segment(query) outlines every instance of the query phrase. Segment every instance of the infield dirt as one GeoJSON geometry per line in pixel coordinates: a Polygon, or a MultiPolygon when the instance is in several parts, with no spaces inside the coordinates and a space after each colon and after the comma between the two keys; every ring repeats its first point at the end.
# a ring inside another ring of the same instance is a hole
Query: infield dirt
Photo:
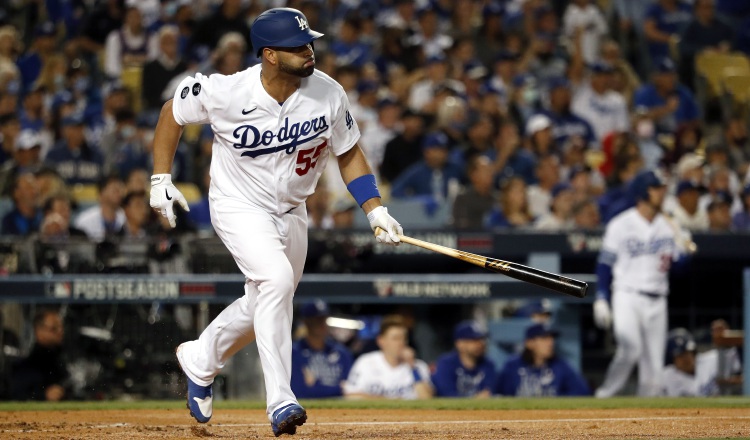
{"type": "MultiPolygon", "coordinates": [[[[637,409],[629,408],[606,410],[454,410],[310,409],[308,423],[299,428],[296,436],[281,438],[309,439],[624,439],[750,438],[750,409],[637,409]]],[[[167,409],[159,410],[0,411],[0,439],[129,440],[152,439],[241,439],[274,438],[263,410],[217,410],[211,422],[204,425],[196,424],[185,410],[167,409]]]]}

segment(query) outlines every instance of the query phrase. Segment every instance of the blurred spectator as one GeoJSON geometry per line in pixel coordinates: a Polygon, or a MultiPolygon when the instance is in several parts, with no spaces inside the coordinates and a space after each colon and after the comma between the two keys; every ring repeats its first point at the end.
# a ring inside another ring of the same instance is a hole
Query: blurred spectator
{"type": "Polygon", "coordinates": [[[54,168],[68,185],[80,183],[88,184],[97,182],[101,178],[103,171],[103,159],[98,149],[85,140],[84,131],[84,119],[79,115],[72,115],[62,120],[61,124],[63,128],[63,138],[49,153],[46,157],[46,161],[50,167],[54,168]]]}
{"type": "Polygon", "coordinates": [[[55,53],[57,30],[53,22],[45,22],[38,25],[34,31],[34,38],[31,45],[25,53],[18,58],[17,65],[21,75],[21,93],[22,97],[32,86],[38,78],[47,59],[55,53]]]}
{"type": "Polygon", "coordinates": [[[122,200],[124,195],[124,185],[121,179],[115,175],[108,175],[100,180],[98,184],[99,196],[99,203],[81,212],[74,221],[74,225],[85,232],[91,240],[102,241],[107,237],[115,234],[121,229],[125,222],[125,214],[121,207],[122,200]]]}
{"type": "Polygon", "coordinates": [[[416,197],[425,197],[434,202],[441,203],[447,198],[451,181],[458,182],[462,177],[462,170],[456,165],[449,161],[448,137],[440,132],[434,132],[427,135],[422,142],[423,160],[411,166],[402,172],[393,182],[390,195],[395,198],[416,197]]]}
{"type": "Polygon", "coordinates": [[[598,175],[594,176],[594,172],[586,166],[575,165],[568,170],[567,178],[563,180],[569,183],[573,192],[573,204],[579,202],[600,196],[603,189],[599,181],[601,181],[601,176],[598,175]]]}
{"type": "Polygon", "coordinates": [[[34,83],[34,88],[39,88],[53,95],[60,93],[66,90],[67,82],[66,76],[68,69],[68,60],[63,54],[55,54],[49,56],[43,65],[40,73],[37,79],[34,83]]]}
{"type": "MultiPolygon", "coordinates": [[[[522,177],[527,184],[532,184],[535,180],[535,158],[533,153],[522,145],[522,139],[519,133],[519,129],[515,122],[509,118],[501,122],[498,130],[493,140],[494,151],[492,151],[487,155],[494,158],[493,166],[495,175],[501,179],[516,175],[522,177]]],[[[549,127],[548,117],[544,124],[549,127]]]]}
{"type": "Polygon", "coordinates": [[[415,35],[410,38],[409,42],[411,45],[421,47],[424,56],[428,58],[434,56],[444,55],[447,50],[453,45],[453,38],[440,32],[439,26],[438,15],[434,8],[428,6],[418,11],[417,16],[418,30],[415,35]]]}
{"type": "Polygon", "coordinates": [[[487,226],[491,228],[500,227],[520,227],[529,226],[533,220],[533,217],[529,211],[529,205],[527,199],[526,183],[521,177],[513,176],[502,182],[500,189],[499,205],[492,210],[487,221],[487,226]]]}
{"type": "Polygon", "coordinates": [[[675,133],[679,127],[686,124],[695,125],[699,124],[700,110],[690,90],[678,82],[675,63],[666,57],[656,62],[655,69],[650,83],[644,85],[635,93],[634,102],[637,111],[643,111],[646,116],[655,122],[658,133],[675,133]]]}
{"type": "Polygon", "coordinates": [[[683,328],[678,328],[670,331],[667,347],[667,365],[664,370],[663,377],[663,395],[670,397],[683,397],[714,396],[719,394],[719,389],[717,381],[718,375],[718,363],[717,352],[697,353],[695,340],[690,332],[683,328]]]}
{"type": "MultiPolygon", "coordinates": [[[[562,54],[558,49],[556,45],[558,37],[554,34],[540,32],[531,36],[525,51],[519,63],[519,71],[523,72],[527,72],[534,76],[540,84],[546,85],[555,78],[560,77],[565,75],[567,68],[567,63],[562,54]]],[[[549,17],[554,17],[554,13],[551,9],[545,8],[544,14],[549,17]]]]}
{"type": "Polygon", "coordinates": [[[737,346],[728,347],[726,343],[727,338],[731,338],[729,332],[731,332],[729,325],[724,319],[716,319],[710,323],[711,339],[713,348],[701,354],[700,356],[707,358],[706,363],[708,366],[717,365],[718,369],[716,380],[720,393],[725,386],[733,387],[731,386],[741,385],[743,381],[742,366],[742,356],[737,346]]]}
{"type": "Polygon", "coordinates": [[[372,168],[379,176],[379,171],[383,163],[387,144],[392,140],[398,136],[398,130],[401,123],[402,107],[398,102],[390,99],[382,99],[377,106],[377,119],[371,123],[362,128],[362,134],[360,140],[360,144],[372,168]]]}
{"type": "Polygon", "coordinates": [[[495,383],[495,365],[485,357],[487,345],[487,331],[476,321],[463,321],[456,326],[453,335],[455,350],[449,353],[444,354],[437,360],[432,378],[435,389],[435,395],[439,397],[466,397],[485,398],[490,397],[495,383]]]}
{"type": "Polygon", "coordinates": [[[497,61],[500,53],[506,48],[505,39],[505,31],[503,22],[504,6],[496,2],[488,2],[483,6],[482,13],[482,22],[480,27],[474,37],[474,44],[477,56],[484,65],[490,66],[493,61],[497,61]]]}
{"type": "Polygon", "coordinates": [[[86,51],[92,54],[96,54],[104,49],[106,40],[111,33],[121,26],[125,11],[125,0],[105,0],[98,3],[91,13],[86,19],[82,27],[81,32],[80,45],[86,51]]]}
{"type": "Polygon", "coordinates": [[[342,385],[348,376],[352,367],[353,359],[349,350],[330,337],[330,331],[326,320],[330,315],[330,311],[326,303],[320,300],[306,303],[301,306],[299,316],[303,321],[305,333],[304,337],[294,342],[292,349],[292,364],[291,387],[296,397],[303,398],[316,398],[337,397],[342,395],[342,385]]]}
{"type": "MultiPolygon", "coordinates": [[[[660,162],[664,164],[672,164],[678,162],[682,158],[688,155],[697,154],[701,155],[701,150],[705,148],[705,143],[701,127],[694,125],[684,125],[678,128],[674,135],[674,142],[670,148],[671,141],[669,136],[666,137],[666,142],[664,142],[662,136],[657,136],[653,122],[654,121],[648,120],[648,130],[651,136],[650,140],[653,145],[648,148],[663,150],[656,154],[645,151],[645,143],[642,138],[639,139],[642,152],[646,157],[648,155],[656,160],[650,163],[654,163],[660,162]]],[[[638,125],[647,121],[640,118],[638,125]]],[[[642,127],[637,127],[640,132],[642,127]]]]}
{"type": "Polygon", "coordinates": [[[732,116],[724,126],[723,135],[723,143],[729,148],[729,160],[731,168],[741,175],[745,175],[748,170],[748,165],[750,162],[750,137],[748,131],[748,125],[744,118],[737,116],[732,116]]]}
{"type": "MultiPolygon", "coordinates": [[[[720,165],[716,165],[708,168],[709,172],[707,183],[707,192],[703,195],[699,201],[701,207],[706,208],[711,202],[715,200],[714,196],[718,195],[725,200],[728,195],[730,199],[730,204],[735,202],[731,201],[732,194],[737,193],[740,186],[739,182],[737,178],[728,167],[720,165]]],[[[732,212],[736,212],[741,209],[741,205],[738,200],[732,207],[732,212]]]]}
{"type": "Polygon", "coordinates": [[[358,18],[350,17],[343,20],[336,39],[332,40],[329,50],[336,56],[336,65],[341,66],[345,65],[360,68],[369,61],[371,51],[369,45],[361,41],[361,22],[358,18]]]}
{"type": "Polygon", "coordinates": [[[701,193],[704,188],[696,182],[689,180],[683,180],[678,183],[676,190],[676,196],[677,202],[671,210],[671,214],[679,225],[687,229],[700,231],[708,229],[709,225],[709,221],[707,211],[698,204],[701,193]]]}
{"type": "Polygon", "coordinates": [[[21,131],[20,123],[16,114],[14,113],[0,114],[0,141],[1,145],[0,150],[0,160],[4,161],[14,156],[16,150],[15,145],[15,141],[21,131]]]}
{"type": "Polygon", "coordinates": [[[141,12],[136,6],[128,6],[125,10],[123,25],[118,29],[111,31],[106,40],[103,67],[104,72],[110,79],[115,80],[119,79],[124,69],[130,67],[143,67],[147,59],[155,59],[158,54],[158,41],[145,28],[141,12]]]}
{"type": "Polygon", "coordinates": [[[589,122],[574,112],[571,108],[572,93],[571,92],[571,85],[567,78],[563,77],[555,77],[549,84],[549,110],[543,113],[552,121],[552,133],[555,141],[558,146],[563,145],[571,137],[576,136],[584,139],[587,145],[594,145],[596,138],[593,130],[589,122]]]}
{"type": "Polygon", "coordinates": [[[131,168],[147,168],[147,160],[142,147],[138,141],[135,112],[127,108],[119,111],[115,114],[115,123],[114,130],[108,132],[103,135],[100,145],[103,158],[104,157],[103,172],[107,173],[116,172],[123,176],[127,175],[131,168]]]}
{"type": "Polygon", "coordinates": [[[347,198],[343,199],[339,199],[334,203],[331,216],[333,221],[333,229],[350,229],[354,227],[355,219],[355,215],[357,215],[357,210],[358,206],[351,198],[347,198]]]}
{"type": "Polygon", "coordinates": [[[534,301],[528,302],[517,308],[512,316],[523,318],[529,318],[533,324],[534,323],[547,325],[551,322],[552,312],[551,305],[549,300],[543,299],[545,300],[534,301]]]}
{"type": "Polygon", "coordinates": [[[440,89],[452,83],[448,76],[449,70],[449,65],[447,59],[443,54],[430,56],[426,61],[424,71],[424,78],[413,85],[409,93],[408,103],[409,107],[412,111],[430,114],[436,114],[439,101],[437,96],[440,89]]]}
{"type": "Polygon", "coordinates": [[[572,216],[573,200],[573,192],[571,186],[567,183],[558,183],[552,188],[551,195],[551,206],[550,211],[537,218],[534,223],[534,228],[538,230],[553,231],[569,230],[573,224],[572,216]]]}
{"type": "Polygon", "coordinates": [[[575,203],[572,208],[573,228],[577,230],[592,230],[601,227],[601,219],[598,205],[594,199],[587,199],[575,203]]]}
{"type": "Polygon", "coordinates": [[[20,72],[16,64],[17,59],[23,48],[19,33],[13,25],[0,26],[0,90],[5,90],[10,82],[15,81],[20,81],[20,72]]]}
{"type": "Polygon", "coordinates": [[[733,200],[730,194],[723,192],[718,192],[712,196],[707,208],[708,218],[708,230],[712,232],[730,232],[732,225],[732,218],[730,210],[733,200]]]}
{"type": "Polygon", "coordinates": [[[134,168],[126,175],[125,182],[125,189],[126,193],[143,191],[144,192],[150,192],[150,174],[145,168],[134,168]]]}
{"type": "MultiPolygon", "coordinates": [[[[534,157],[547,156],[557,154],[558,146],[553,136],[553,131],[552,122],[549,117],[543,114],[538,114],[530,117],[526,125],[526,131],[528,148],[534,157]]],[[[535,173],[532,181],[536,181],[535,173]]]]}
{"type": "Polygon", "coordinates": [[[491,143],[494,133],[494,122],[488,116],[477,114],[473,114],[469,119],[466,126],[464,144],[454,150],[451,154],[451,161],[463,169],[471,158],[477,155],[483,154],[487,154],[492,147],[491,143]]]}
{"type": "Polygon", "coordinates": [[[608,34],[608,26],[605,18],[601,10],[589,0],[574,0],[568,4],[563,17],[563,31],[565,36],[572,40],[576,40],[580,38],[580,45],[582,52],[582,56],[585,62],[592,63],[599,59],[601,39],[608,34]]]}
{"type": "Polygon", "coordinates": [[[744,188],[741,194],[742,210],[734,215],[732,221],[732,228],[736,231],[750,231],[750,184],[747,184],[744,188]]]}
{"type": "Polygon", "coordinates": [[[694,76],[695,57],[703,51],[713,51],[728,52],[731,48],[734,38],[734,30],[722,20],[716,17],[715,0],[695,0],[693,5],[694,17],[682,32],[679,39],[680,67],[682,73],[681,77],[682,81],[690,86],[693,84],[694,76]]]}
{"type": "Polygon", "coordinates": [[[536,218],[549,212],[552,198],[552,190],[560,181],[560,166],[558,157],[554,155],[550,154],[539,158],[536,165],[536,183],[528,187],[527,192],[527,198],[531,215],[536,218]]]}
{"type": "Polygon", "coordinates": [[[533,397],[577,396],[590,395],[590,390],[583,377],[566,362],[555,354],[555,338],[559,333],[546,327],[542,324],[534,324],[526,329],[523,353],[508,360],[500,372],[495,389],[495,393],[506,396],[533,397]]]}
{"type": "Polygon", "coordinates": [[[481,230],[486,221],[486,217],[492,209],[495,202],[495,195],[493,191],[493,165],[486,156],[474,156],[469,162],[467,169],[467,176],[470,184],[463,187],[457,196],[452,207],[452,224],[454,228],[459,229],[481,230]]]}
{"type": "Polygon", "coordinates": [[[54,169],[47,167],[42,167],[39,171],[35,173],[39,190],[39,195],[40,205],[43,205],[49,198],[58,194],[68,194],[68,188],[64,181],[54,169]]]}
{"type": "Polygon", "coordinates": [[[13,203],[13,210],[4,215],[2,222],[2,227],[0,231],[3,235],[27,236],[38,231],[42,218],[42,213],[39,204],[39,191],[36,178],[31,172],[24,172],[16,175],[9,190],[13,203]]]}
{"type": "Polygon", "coordinates": [[[158,44],[158,53],[156,57],[144,65],[141,88],[144,111],[159,111],[164,103],[163,92],[172,79],[187,69],[187,64],[181,57],[178,45],[179,32],[178,27],[171,25],[161,27],[157,34],[158,44]]]}
{"type": "Polygon", "coordinates": [[[42,140],[38,134],[30,130],[24,130],[19,135],[15,142],[15,150],[13,156],[10,160],[6,160],[0,167],[0,194],[5,194],[8,188],[17,175],[25,172],[34,173],[38,171],[41,166],[41,160],[40,160],[42,140]]]}
{"type": "Polygon", "coordinates": [[[65,194],[59,193],[48,198],[44,204],[43,211],[44,216],[40,228],[40,238],[47,240],[56,240],[65,239],[69,237],[86,237],[86,233],[79,229],[71,226],[71,203],[70,198],[65,194]]]}
{"type": "Polygon", "coordinates": [[[695,153],[687,153],[680,158],[675,167],[676,176],[677,180],[688,180],[696,182],[704,182],[704,166],[705,162],[703,157],[695,153]]]}
{"type": "Polygon", "coordinates": [[[613,66],[613,75],[611,87],[615,91],[620,93],[626,100],[629,107],[632,103],[633,94],[640,86],[640,79],[631,65],[623,56],[620,46],[616,41],[609,39],[603,42],[601,48],[601,60],[613,66]]]}
{"type": "Polygon", "coordinates": [[[670,45],[676,43],[679,39],[679,34],[688,24],[692,18],[692,12],[690,6],[681,0],[657,0],[645,10],[644,32],[648,45],[648,51],[653,64],[657,64],[659,59],[670,56],[670,45]]]}
{"type": "Polygon", "coordinates": [[[498,94],[503,105],[508,105],[509,103],[513,81],[518,72],[518,54],[512,53],[505,49],[499,49],[496,54],[492,64],[492,74],[485,84],[485,88],[498,94]]]}
{"type": "Polygon", "coordinates": [[[348,398],[385,398],[418,399],[431,398],[434,392],[430,380],[430,369],[424,361],[416,359],[414,350],[407,346],[407,327],[403,319],[399,316],[385,316],[381,322],[377,338],[377,343],[379,350],[361,355],[355,362],[347,379],[343,386],[344,396],[348,398]]]}
{"type": "Polygon", "coordinates": [[[65,398],[68,375],[63,357],[62,348],[64,333],[63,319],[57,310],[43,309],[34,315],[33,324],[35,342],[28,356],[12,366],[11,396],[12,400],[26,400],[59,401],[65,398]]]}
{"type": "Polygon", "coordinates": [[[643,168],[643,160],[640,155],[624,150],[615,157],[614,170],[608,184],[608,190],[599,199],[599,204],[603,222],[606,223],[619,213],[634,205],[635,201],[632,196],[628,191],[630,184],[639,171],[643,168]]]}
{"type": "Polygon", "coordinates": [[[249,39],[250,33],[249,27],[243,15],[243,11],[242,0],[224,0],[219,8],[211,15],[202,19],[196,24],[192,42],[191,55],[201,60],[207,58],[208,53],[211,48],[217,47],[220,40],[224,35],[231,32],[237,33],[243,37],[245,41],[245,47],[251,47],[251,43],[249,39]]]}
{"type": "Polygon", "coordinates": [[[146,193],[141,190],[136,192],[130,192],[126,194],[121,203],[122,209],[125,215],[125,219],[123,227],[115,234],[127,240],[135,239],[140,240],[144,239],[148,236],[147,232],[151,211],[148,204],[146,193]]]}
{"type": "Polygon", "coordinates": [[[42,131],[45,127],[45,121],[44,102],[47,91],[44,86],[33,86],[23,98],[22,106],[19,112],[19,119],[22,129],[30,129],[36,131],[42,131]]]}
{"type": "Polygon", "coordinates": [[[365,79],[359,81],[356,87],[357,96],[356,100],[351,103],[350,111],[352,116],[357,122],[361,130],[365,130],[368,125],[374,124],[378,116],[376,109],[378,102],[378,91],[380,86],[376,81],[365,79]]]}
{"type": "Polygon", "coordinates": [[[630,128],[629,114],[625,98],[619,93],[612,89],[614,67],[604,61],[596,61],[590,65],[590,76],[579,84],[574,95],[571,108],[574,113],[590,123],[597,142],[601,142],[606,135],[612,132],[627,132],[630,128]]]}

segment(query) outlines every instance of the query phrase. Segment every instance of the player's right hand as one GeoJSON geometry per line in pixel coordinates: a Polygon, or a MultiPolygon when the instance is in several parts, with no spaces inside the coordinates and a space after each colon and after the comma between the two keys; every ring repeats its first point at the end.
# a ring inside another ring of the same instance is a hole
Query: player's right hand
{"type": "Polygon", "coordinates": [[[394,218],[388,214],[387,208],[382,206],[378,206],[366,214],[373,232],[379,227],[383,230],[375,236],[378,242],[396,246],[400,244],[400,240],[399,235],[403,234],[403,229],[399,223],[394,218]]]}
{"type": "Polygon", "coordinates": [[[595,300],[593,304],[594,320],[596,326],[602,329],[607,329],[611,326],[612,322],[612,313],[609,305],[608,300],[601,298],[595,300]]]}
{"type": "Polygon", "coordinates": [[[173,229],[176,225],[176,216],[173,207],[174,202],[178,202],[185,211],[189,211],[189,207],[187,202],[183,195],[172,183],[170,174],[154,174],[151,178],[150,206],[156,210],[169,221],[170,225],[173,229]]]}

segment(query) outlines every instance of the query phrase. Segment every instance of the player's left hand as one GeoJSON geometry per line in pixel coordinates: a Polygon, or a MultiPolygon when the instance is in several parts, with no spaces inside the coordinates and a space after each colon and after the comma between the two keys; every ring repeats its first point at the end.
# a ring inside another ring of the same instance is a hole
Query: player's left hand
{"type": "Polygon", "coordinates": [[[403,229],[399,223],[391,216],[388,213],[386,208],[382,206],[377,206],[366,215],[373,231],[375,231],[379,226],[382,230],[376,237],[378,242],[396,246],[400,244],[400,238],[397,236],[403,234],[403,229]]]}
{"type": "Polygon", "coordinates": [[[190,211],[187,201],[179,190],[172,184],[171,175],[167,174],[156,174],[151,177],[150,206],[160,212],[160,214],[166,218],[173,229],[176,225],[176,217],[173,206],[174,202],[178,202],[185,211],[190,211]]]}

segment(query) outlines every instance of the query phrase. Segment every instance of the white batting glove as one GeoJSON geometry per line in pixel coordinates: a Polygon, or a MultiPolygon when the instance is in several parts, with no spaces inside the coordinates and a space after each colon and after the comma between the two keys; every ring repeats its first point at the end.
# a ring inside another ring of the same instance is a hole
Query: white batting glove
{"type": "Polygon", "coordinates": [[[611,326],[612,322],[612,313],[608,301],[602,298],[600,298],[595,300],[593,304],[594,321],[597,326],[602,329],[607,329],[611,326]]]}
{"type": "Polygon", "coordinates": [[[177,201],[185,211],[189,211],[189,207],[187,202],[183,195],[172,183],[170,174],[156,174],[151,177],[150,206],[159,211],[161,215],[168,219],[169,223],[173,229],[176,225],[176,215],[174,214],[173,203],[177,201]]]}
{"type": "Polygon", "coordinates": [[[400,239],[398,235],[403,234],[403,229],[399,223],[391,216],[388,213],[386,208],[382,206],[378,206],[368,213],[367,216],[368,220],[373,231],[378,227],[383,230],[375,236],[378,242],[396,246],[400,244],[400,239]]]}

